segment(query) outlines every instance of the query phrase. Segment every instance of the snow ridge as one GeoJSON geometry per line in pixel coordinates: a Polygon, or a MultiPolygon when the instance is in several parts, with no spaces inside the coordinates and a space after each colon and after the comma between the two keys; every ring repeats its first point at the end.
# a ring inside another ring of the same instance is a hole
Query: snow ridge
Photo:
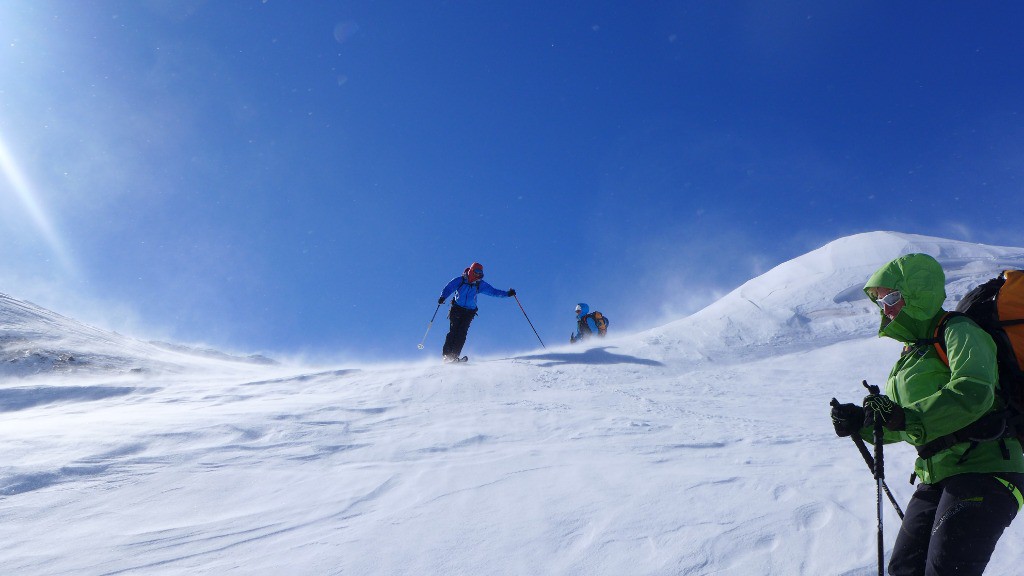
{"type": "Polygon", "coordinates": [[[18,300],[6,294],[0,294],[0,376],[22,377],[40,374],[118,374],[132,372],[164,373],[180,373],[188,370],[209,369],[215,362],[246,363],[261,365],[274,364],[273,360],[258,355],[242,358],[215,351],[165,343],[148,343],[90,326],[28,302],[18,300]]]}
{"type": "Polygon", "coordinates": [[[828,345],[847,340],[875,335],[878,325],[877,308],[865,297],[862,288],[868,277],[884,263],[907,253],[928,253],[942,264],[947,276],[947,308],[951,310],[969,289],[1004,270],[1024,268],[1024,249],[989,246],[897,232],[871,232],[838,239],[814,251],[784,263],[745,283],[708,307],[686,318],[643,333],[642,338],[650,347],[671,350],[679,348],[691,350],[687,360],[698,361],[712,356],[735,355],[741,358],[776,354],[780,351],[828,345]]]}

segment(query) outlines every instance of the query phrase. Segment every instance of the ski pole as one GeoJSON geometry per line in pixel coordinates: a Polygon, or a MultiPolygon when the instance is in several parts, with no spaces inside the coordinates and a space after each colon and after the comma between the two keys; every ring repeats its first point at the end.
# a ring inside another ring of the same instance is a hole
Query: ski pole
{"type": "Polygon", "coordinates": [[[422,341],[417,346],[418,349],[423,349],[425,340],[434,320],[439,309],[442,303],[439,303],[428,325],[427,329],[425,333],[422,341]]]}
{"type": "MultiPolygon", "coordinates": [[[[884,554],[882,502],[882,488],[884,484],[883,439],[882,419],[876,415],[873,419],[874,461],[874,473],[876,481],[877,532],[878,564],[878,576],[884,576],[884,554]]],[[[865,380],[861,382],[870,394],[880,394],[880,387],[873,385],[869,385],[865,380]]]]}
{"type": "Polygon", "coordinates": [[[521,302],[519,300],[517,295],[513,296],[517,302],[527,320],[544,349],[547,349],[540,337],[525,311],[522,306],[521,302]]]}
{"type": "MultiPolygon", "coordinates": [[[[863,439],[857,433],[853,433],[850,437],[860,452],[869,469],[874,473],[874,460],[866,446],[863,439]]],[[[883,479],[882,486],[885,493],[901,520],[904,518],[904,513],[887,485],[883,479]]],[[[839,405],[838,399],[833,398],[830,404],[834,407],[839,405]]]]}

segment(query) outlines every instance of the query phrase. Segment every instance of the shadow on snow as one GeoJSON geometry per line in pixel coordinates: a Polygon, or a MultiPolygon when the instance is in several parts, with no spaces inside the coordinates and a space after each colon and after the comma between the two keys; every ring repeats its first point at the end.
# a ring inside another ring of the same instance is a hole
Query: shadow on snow
{"type": "Polygon", "coordinates": [[[593,365],[636,364],[650,366],[664,366],[663,362],[627,355],[608,352],[609,347],[598,347],[589,349],[576,353],[549,353],[515,357],[514,360],[534,360],[547,361],[537,366],[546,367],[574,364],[593,365]]]}
{"type": "Polygon", "coordinates": [[[17,411],[38,406],[62,402],[70,402],[93,401],[130,394],[137,389],[130,387],[101,386],[47,386],[43,387],[15,388],[0,391],[0,412],[8,412],[17,411]]]}

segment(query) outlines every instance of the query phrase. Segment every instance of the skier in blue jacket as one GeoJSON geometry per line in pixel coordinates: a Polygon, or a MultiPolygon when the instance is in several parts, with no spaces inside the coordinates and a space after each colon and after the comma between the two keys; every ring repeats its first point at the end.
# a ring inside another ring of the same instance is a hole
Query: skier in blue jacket
{"type": "Polygon", "coordinates": [[[482,263],[474,262],[470,267],[466,268],[462,275],[454,278],[444,287],[438,300],[438,304],[443,304],[446,299],[454,293],[449,312],[450,329],[446,337],[442,353],[445,362],[460,362],[462,349],[465,343],[471,321],[477,313],[477,295],[481,293],[491,296],[504,298],[515,296],[516,292],[513,288],[506,291],[496,289],[482,280],[484,275],[482,263]]]}
{"type": "Polygon", "coordinates": [[[573,343],[586,339],[593,335],[604,336],[606,332],[607,324],[607,319],[598,312],[590,313],[588,304],[584,303],[578,303],[575,308],[577,325],[577,332],[570,335],[570,342],[573,343]]]}

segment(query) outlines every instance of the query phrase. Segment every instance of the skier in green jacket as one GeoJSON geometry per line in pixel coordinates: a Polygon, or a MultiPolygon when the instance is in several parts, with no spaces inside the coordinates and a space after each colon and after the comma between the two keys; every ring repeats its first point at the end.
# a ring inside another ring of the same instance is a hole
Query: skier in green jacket
{"type": "Polygon", "coordinates": [[[843,404],[832,408],[832,420],[839,437],[856,433],[869,440],[875,417],[885,424],[885,442],[905,441],[916,447],[923,456],[916,460],[915,473],[921,482],[908,505],[888,566],[890,576],[982,575],[1000,536],[1024,503],[1024,454],[1016,438],[997,438],[984,441],[957,443],[930,455],[921,448],[933,440],[951,434],[1004,407],[997,391],[996,347],[991,337],[967,317],[951,317],[945,331],[948,365],[941,360],[933,344],[920,342],[934,337],[936,327],[944,315],[945,277],[940,264],[928,254],[909,254],[887,263],[870,277],[863,290],[880,307],[881,323],[878,336],[887,336],[905,344],[904,352],[889,374],[883,395],[868,395],[861,405],[843,404]]]}

